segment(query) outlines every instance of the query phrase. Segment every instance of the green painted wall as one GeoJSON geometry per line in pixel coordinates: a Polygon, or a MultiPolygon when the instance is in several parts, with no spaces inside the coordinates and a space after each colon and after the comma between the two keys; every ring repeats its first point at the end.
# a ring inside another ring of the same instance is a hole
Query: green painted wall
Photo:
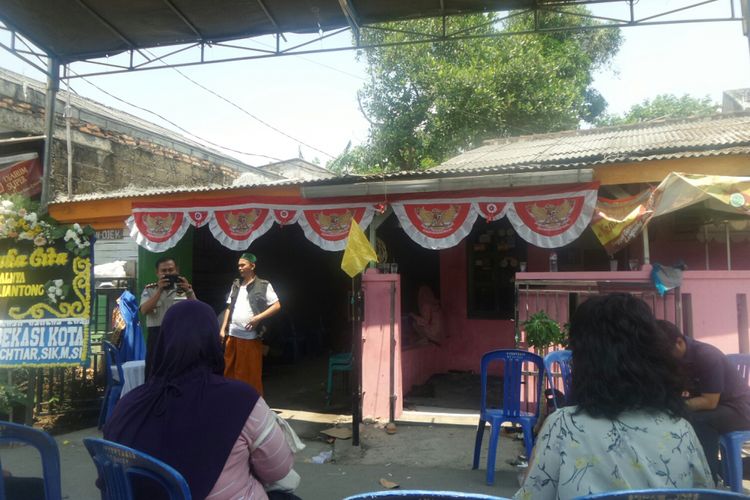
{"type": "MultiPolygon", "coordinates": [[[[164,256],[169,256],[174,258],[179,268],[180,274],[184,276],[192,283],[193,279],[193,234],[194,228],[190,227],[186,233],[177,244],[176,246],[164,252],[159,253],[151,252],[139,246],[138,251],[138,299],[140,302],[140,295],[145,285],[156,281],[155,264],[158,259],[164,256]]],[[[146,324],[145,319],[141,314],[141,324],[144,325],[143,331],[145,336],[147,335],[145,327],[146,324]]]]}

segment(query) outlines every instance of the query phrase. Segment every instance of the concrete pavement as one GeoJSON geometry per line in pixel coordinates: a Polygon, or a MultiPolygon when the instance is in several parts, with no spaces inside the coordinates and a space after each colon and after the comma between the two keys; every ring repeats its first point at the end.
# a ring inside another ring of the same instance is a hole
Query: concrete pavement
{"type": "MultiPolygon", "coordinates": [[[[470,470],[474,428],[467,427],[431,425],[411,426],[399,425],[396,435],[388,435],[377,425],[362,426],[360,447],[353,447],[350,440],[337,440],[333,443],[326,443],[317,432],[331,424],[324,422],[293,421],[292,424],[308,447],[297,454],[295,468],[303,478],[297,493],[303,500],[337,500],[356,493],[382,490],[380,478],[396,483],[403,489],[449,490],[482,493],[499,496],[511,496],[517,488],[517,474],[505,461],[519,450],[519,444],[503,436],[498,457],[496,484],[492,486],[485,485],[486,437],[480,470],[470,470]],[[312,463],[311,458],[324,451],[333,451],[333,462],[321,464],[312,463]]],[[[82,442],[83,437],[102,437],[98,430],[91,428],[55,437],[60,448],[62,469],[62,488],[65,499],[96,500],[100,494],[94,485],[96,470],[82,442]]],[[[37,452],[32,448],[21,446],[1,449],[3,467],[18,476],[42,476],[37,452]]]]}

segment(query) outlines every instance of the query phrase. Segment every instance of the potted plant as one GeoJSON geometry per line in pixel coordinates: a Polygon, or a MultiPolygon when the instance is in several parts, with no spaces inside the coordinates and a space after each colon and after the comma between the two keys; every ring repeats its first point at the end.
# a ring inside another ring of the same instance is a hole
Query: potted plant
{"type": "Polygon", "coordinates": [[[545,311],[543,310],[532,314],[527,320],[522,323],[522,328],[526,335],[526,343],[529,348],[533,348],[536,352],[540,353],[551,346],[556,345],[565,345],[567,340],[566,328],[560,326],[556,321],[549,317],[545,311]]]}

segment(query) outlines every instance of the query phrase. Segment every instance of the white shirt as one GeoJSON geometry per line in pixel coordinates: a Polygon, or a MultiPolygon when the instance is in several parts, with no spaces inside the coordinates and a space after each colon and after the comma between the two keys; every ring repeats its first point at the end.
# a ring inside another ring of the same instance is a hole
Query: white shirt
{"type": "MultiPolygon", "coordinates": [[[[243,339],[253,339],[257,338],[257,333],[254,329],[248,330],[244,327],[253,319],[254,315],[249,303],[246,285],[240,285],[239,291],[229,326],[228,335],[243,339]]],[[[271,284],[269,283],[266,290],[266,302],[269,306],[280,301],[271,284]]],[[[226,303],[231,305],[231,291],[226,303]]]]}

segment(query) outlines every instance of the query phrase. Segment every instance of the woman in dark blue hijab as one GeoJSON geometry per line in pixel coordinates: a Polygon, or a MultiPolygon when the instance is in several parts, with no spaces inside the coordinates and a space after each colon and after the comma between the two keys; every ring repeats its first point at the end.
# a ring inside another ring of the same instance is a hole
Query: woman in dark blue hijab
{"type": "MultiPolygon", "coordinates": [[[[248,384],[223,378],[224,361],[218,333],[219,328],[213,308],[199,301],[184,301],[173,306],[166,314],[155,350],[152,375],[145,384],[129,392],[118,404],[104,430],[104,438],[138,449],[167,463],[180,472],[188,482],[193,498],[202,499],[209,495],[259,399],[258,393],[248,384]]],[[[145,484],[140,484],[138,498],[158,498],[159,494],[145,484]]]]}

